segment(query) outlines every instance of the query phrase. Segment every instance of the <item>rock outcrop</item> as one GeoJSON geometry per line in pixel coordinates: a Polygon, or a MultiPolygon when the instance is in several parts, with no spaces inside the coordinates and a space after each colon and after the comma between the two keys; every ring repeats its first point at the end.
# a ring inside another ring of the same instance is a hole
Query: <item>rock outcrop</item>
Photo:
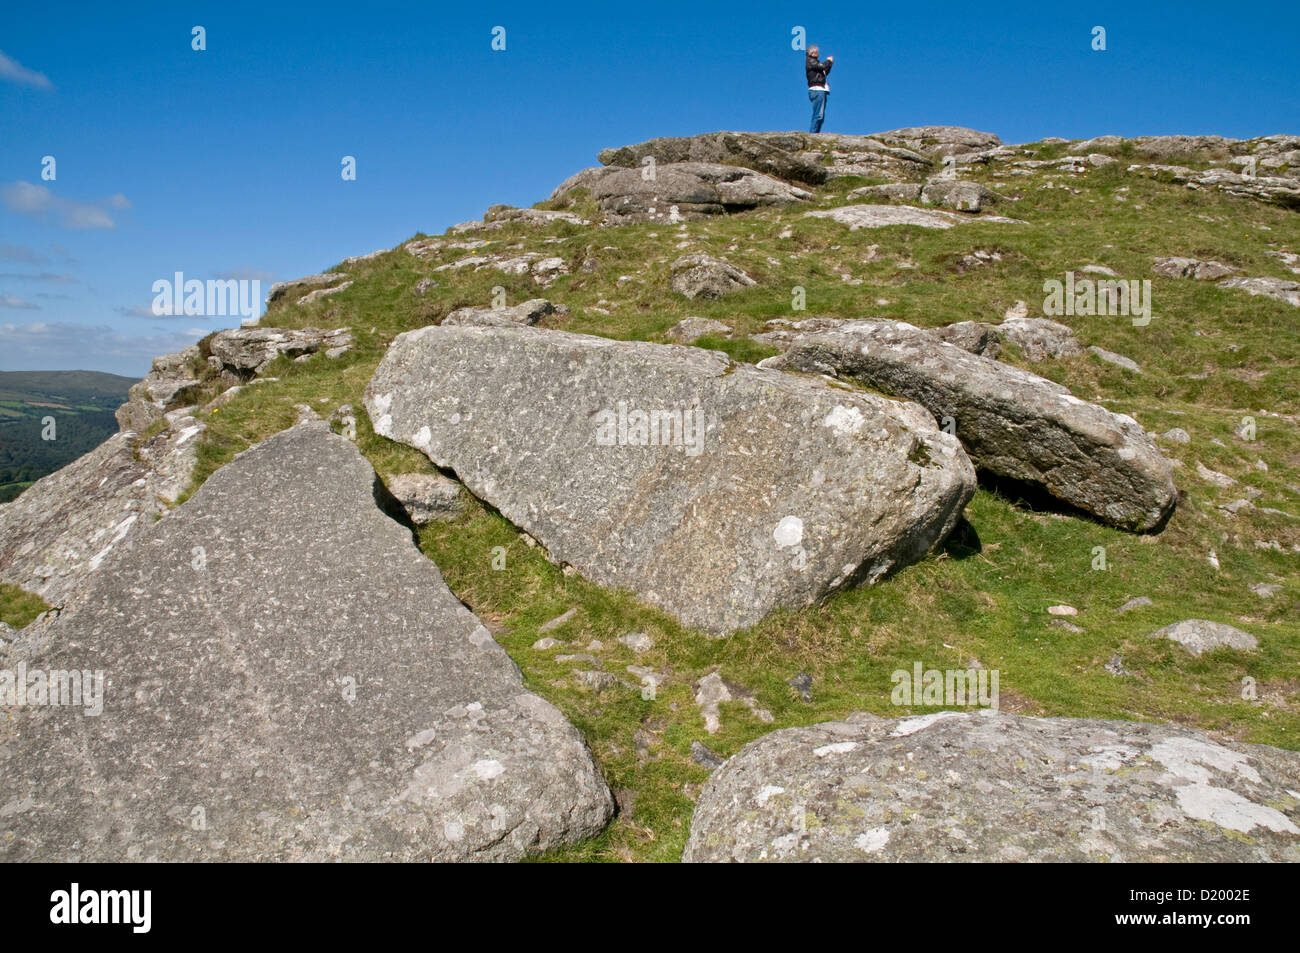
{"type": "Polygon", "coordinates": [[[1150,634],[1150,638],[1161,638],[1177,642],[1193,656],[1199,656],[1208,651],[1224,647],[1250,652],[1259,646],[1255,636],[1226,624],[1198,619],[1188,619],[1164,627],[1150,634]]]}
{"type": "Polygon", "coordinates": [[[727,336],[731,334],[732,328],[721,321],[700,317],[686,317],[665,332],[665,336],[670,340],[678,343],[689,344],[701,337],[708,335],[716,335],[727,336]]]}
{"type": "Polygon", "coordinates": [[[1000,216],[985,215],[975,216],[933,209],[925,209],[908,206],[866,205],[843,206],[804,213],[806,217],[827,218],[848,226],[852,232],[862,228],[873,228],[897,225],[907,225],[936,229],[947,229],[966,222],[990,222],[1004,224],[1026,224],[1021,221],[1000,216]]]}
{"type": "Polygon", "coordinates": [[[30,670],[102,672],[102,714],[85,707],[28,706],[0,728],[0,859],[78,861],[510,860],[592,836],[612,816],[612,800],[579,734],[553,706],[525,690],[518,670],[484,627],[446,588],[436,567],[416,550],[409,531],[379,511],[374,473],[352,445],[318,422],[299,425],[244,453],[210,478],[189,502],[120,551],[79,598],[35,633],[21,660],[30,670]]]}
{"type": "Polygon", "coordinates": [[[924,203],[941,205],[959,211],[978,212],[985,207],[1004,201],[1004,197],[978,183],[937,177],[926,182],[920,193],[920,198],[924,203]]]}
{"type": "Polygon", "coordinates": [[[1300,861],[1300,753],[1259,745],[1222,742],[1181,727],[1128,722],[1025,717],[984,710],[977,713],[949,712],[891,720],[863,714],[844,721],[773,732],[748,745],[710,776],[697,802],[684,861],[910,862],[1225,862],[1300,861]]]}
{"type": "Polygon", "coordinates": [[[199,384],[195,368],[200,358],[200,350],[196,344],[177,353],[160,356],[153,360],[149,374],[130,388],[127,401],[116,410],[115,415],[120,428],[141,433],[163,417],[168,406],[176,401],[185,399],[199,384]]]}
{"type": "Polygon", "coordinates": [[[1007,318],[995,328],[1003,338],[1017,345],[1029,361],[1036,362],[1048,359],[1065,359],[1079,357],[1084,353],[1084,348],[1076,338],[1072,329],[1066,325],[1044,318],[1026,318],[1007,318]]]}
{"type": "Polygon", "coordinates": [[[999,137],[994,134],[957,126],[924,126],[902,128],[875,134],[871,137],[887,144],[898,146],[930,156],[942,156],[978,153],[997,148],[1001,143],[999,137]]]}
{"type": "Polygon", "coordinates": [[[724,259],[720,259],[701,252],[697,252],[680,257],[670,267],[672,289],[690,299],[703,298],[720,298],[731,292],[756,285],[754,279],[740,269],[724,259]]]}
{"type": "Polygon", "coordinates": [[[1109,524],[1134,531],[1148,531],[1161,526],[1177,502],[1171,467],[1136,421],[1073,397],[1064,387],[1020,369],[966,351],[942,341],[933,334],[899,321],[870,319],[835,321],[821,320],[807,327],[801,322],[756,337],[785,350],[784,354],[763,361],[761,366],[842,376],[877,390],[922,403],[938,420],[950,419],[975,465],[996,475],[1031,484],[1109,524]]]}
{"type": "Polygon", "coordinates": [[[415,446],[545,547],[554,563],[571,566],[601,585],[629,590],[689,625],[720,635],[756,623],[776,607],[809,605],[836,588],[858,581],[870,582],[926,553],[950,531],[974,489],[973,470],[955,439],[938,431],[929,415],[916,405],[843,390],[829,384],[734,363],[718,352],[525,328],[426,327],[397,337],[366,390],[366,406],[377,434],[415,446]]]}
{"type": "Polygon", "coordinates": [[[223,376],[235,383],[245,382],[260,374],[269,363],[282,356],[296,358],[323,350],[328,356],[336,357],[347,351],[354,343],[349,328],[325,330],[311,328],[299,329],[286,329],[266,327],[250,327],[220,331],[211,338],[209,345],[213,367],[220,370],[223,376]]]}
{"type": "Polygon", "coordinates": [[[1257,278],[1235,277],[1219,281],[1219,287],[1242,290],[1252,295],[1259,295],[1284,302],[1293,306],[1300,307],[1300,282],[1268,277],[1257,278]]]}
{"type": "Polygon", "coordinates": [[[657,165],[650,176],[646,170],[614,167],[586,170],[567,180],[552,195],[552,199],[564,199],[575,187],[585,187],[602,208],[609,224],[645,221],[678,221],[704,218],[767,206],[795,204],[813,198],[811,193],[748,168],[704,162],[682,162],[657,165]]]}
{"type": "Polygon", "coordinates": [[[493,326],[533,326],[549,315],[564,315],[568,313],[568,309],[562,306],[557,306],[545,299],[538,298],[525,301],[513,306],[498,308],[461,308],[449,313],[441,323],[445,326],[468,325],[493,326]]]}
{"type": "Polygon", "coordinates": [[[929,167],[929,160],[915,151],[886,143],[879,138],[835,134],[717,132],[688,137],[663,137],[624,147],[603,150],[597,158],[605,166],[642,169],[650,158],[657,164],[697,162],[740,166],[789,182],[816,187],[841,176],[909,173],[929,167]]]}
{"type": "Polygon", "coordinates": [[[1206,261],[1182,257],[1157,257],[1152,268],[1153,273],[1169,278],[1193,278],[1198,280],[1215,281],[1237,272],[1236,268],[1217,261],[1206,261]]]}
{"type": "Polygon", "coordinates": [[[339,283],[349,278],[348,273],[338,272],[329,272],[309,276],[298,279],[273,284],[268,294],[267,306],[300,299],[314,289],[339,283]]]}

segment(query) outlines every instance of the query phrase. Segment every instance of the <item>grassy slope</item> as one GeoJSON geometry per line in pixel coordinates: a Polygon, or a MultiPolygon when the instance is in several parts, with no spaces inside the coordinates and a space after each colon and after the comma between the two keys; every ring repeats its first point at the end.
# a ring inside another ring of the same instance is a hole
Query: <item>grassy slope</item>
{"type": "MultiPolygon", "coordinates": [[[[1166,445],[1185,496],[1169,527],[1158,536],[1134,537],[1087,521],[1024,508],[982,489],[967,511],[979,547],[958,544],[875,587],[844,592],[809,610],[779,613],[750,630],[716,642],[679,627],[669,617],[555,569],[501,518],[474,501],[457,521],[425,528],[420,541],[456,593],[487,623],[523,670],[530,688],[557,704],[585,734],[612,787],[632,803],[600,838],[552,859],[677,859],[684,842],[695,795],[708,773],[688,757],[692,739],[728,756],[764,732],[866,710],[893,717],[910,711],[890,706],[891,672],[920,661],[928,668],[966,667],[971,658],[1001,672],[1002,708],[1030,713],[1179,722],[1254,742],[1300,749],[1300,582],[1295,571],[1300,520],[1250,510],[1232,518],[1215,507],[1245,494],[1213,487],[1195,476],[1198,461],[1262,491],[1255,504],[1300,514],[1300,440],[1294,415],[1300,414],[1300,310],[1199,282],[1155,278],[1149,271],[1155,255],[1210,257],[1239,265],[1247,275],[1291,276],[1266,250],[1300,251],[1300,216],[1261,204],[1138,178],[1113,167],[1083,175],[966,173],[1020,199],[997,210],[1029,221],[1024,227],[975,222],[942,232],[905,227],[859,231],[773,209],[717,221],[595,229],[565,225],[484,233],[494,249],[517,244],[568,259],[572,273],[546,290],[494,270],[432,271],[465,251],[424,263],[400,249],[344,268],[357,279],[351,289],[303,308],[290,304],[265,318],[267,326],[352,326],[360,346],[338,361],[280,362],[265,372],[279,381],[250,387],[211,417],[201,450],[199,482],[236,452],[294,422],[295,403],[308,402],[325,415],[344,402],[358,409],[360,447],[381,473],[427,470],[423,455],[372,435],[360,395],[388,342],[399,332],[435,322],[454,307],[488,304],[493,285],[504,286],[512,302],[542,295],[570,307],[571,316],[551,326],[621,338],[653,340],[687,313],[718,318],[735,327],[737,340],[702,340],[747,361],[771,353],[743,338],[771,317],[890,316],[929,326],[970,319],[995,321],[1018,298],[1039,314],[1043,280],[1088,263],[1107,265],[1126,278],[1153,278],[1156,318],[1143,329],[1122,318],[1066,317],[1082,341],[1127,354],[1144,366],[1140,377],[1090,358],[1032,365],[1035,370],[1160,432],[1178,425],[1193,435],[1190,446],[1166,445]],[[605,668],[636,684],[626,665],[650,665],[668,677],[652,701],[625,687],[592,693],[551,652],[531,649],[540,625],[575,605],[580,612],[554,635],[580,651],[597,638],[605,668]],[[759,285],[719,302],[688,302],[668,290],[668,264],[687,249],[715,252],[750,271],[759,285]],[[1189,616],[1241,625],[1261,638],[1257,654],[1224,651],[1199,659],[1147,633],[1189,616]],[[762,724],[739,702],[722,705],[722,731],[709,737],[693,699],[693,682],[713,669],[750,690],[775,719],[762,724]],[[1049,625],[1048,605],[1075,605],[1081,634],[1049,625]],[[632,630],[648,633],[656,646],[639,659],[614,640],[632,630]],[[964,269],[959,259],[976,248],[999,251],[1002,261],[964,269]],[[1258,438],[1248,443],[1232,434],[1244,413],[1256,415],[1258,438]],[[807,703],[787,681],[801,671],[814,677],[807,703]],[[441,284],[422,299],[409,292],[416,279],[431,275],[441,284]],[[1283,591],[1265,601],[1248,588],[1258,581],[1281,583],[1283,591]],[[807,288],[807,313],[791,314],[791,288],[807,288]],[[1116,607],[1139,594],[1154,605],[1118,616],[1116,607]],[[1117,653],[1130,675],[1114,676],[1102,667],[1117,653]],[[1241,699],[1246,676],[1257,680],[1257,700],[1241,699]],[[1105,547],[1109,569],[1091,569],[1097,546],[1105,547]],[[506,569],[491,569],[496,546],[507,548],[506,569]],[[589,256],[600,262],[593,272],[579,271],[589,256]]],[[[860,180],[822,191],[817,204],[833,206],[860,180]]]]}

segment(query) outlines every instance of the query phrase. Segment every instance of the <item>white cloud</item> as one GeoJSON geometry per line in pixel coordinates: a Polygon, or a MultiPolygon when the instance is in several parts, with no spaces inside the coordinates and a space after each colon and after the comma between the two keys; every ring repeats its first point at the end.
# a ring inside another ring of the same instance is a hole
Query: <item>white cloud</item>
{"type": "Polygon", "coordinates": [[[125,334],[110,327],[65,323],[32,322],[27,324],[0,324],[0,361],[5,369],[94,369],[140,377],[148,370],[154,356],[178,352],[209,332],[199,329],[138,335],[125,334]]]}
{"type": "Polygon", "coordinates": [[[29,264],[44,264],[49,260],[30,247],[24,245],[0,244],[0,259],[4,259],[29,264]]]}
{"type": "Polygon", "coordinates": [[[107,209],[123,209],[131,207],[129,201],[120,193],[99,201],[86,202],[67,199],[57,196],[46,186],[19,181],[0,188],[0,198],[9,209],[39,220],[45,219],[53,215],[65,227],[76,229],[87,228],[115,228],[115,222],[107,209]]]}
{"type": "Polygon", "coordinates": [[[121,306],[114,308],[115,312],[125,317],[146,318],[153,319],[161,316],[154,313],[151,306],[140,306],[130,307],[121,306]]]}
{"type": "Polygon", "coordinates": [[[5,308],[25,310],[32,310],[39,309],[39,306],[17,296],[5,294],[0,294],[0,307],[5,308]]]}
{"type": "Polygon", "coordinates": [[[274,275],[266,271],[253,268],[239,268],[213,274],[214,278],[221,280],[257,280],[266,283],[273,279],[274,275]]]}
{"type": "Polygon", "coordinates": [[[49,78],[42,73],[24,67],[14,59],[0,52],[0,79],[11,81],[19,85],[24,85],[42,89],[52,89],[53,85],[49,78]]]}
{"type": "Polygon", "coordinates": [[[63,284],[77,283],[78,279],[69,274],[44,272],[36,274],[28,273],[5,272],[0,274],[0,279],[10,279],[39,281],[63,284]]]}

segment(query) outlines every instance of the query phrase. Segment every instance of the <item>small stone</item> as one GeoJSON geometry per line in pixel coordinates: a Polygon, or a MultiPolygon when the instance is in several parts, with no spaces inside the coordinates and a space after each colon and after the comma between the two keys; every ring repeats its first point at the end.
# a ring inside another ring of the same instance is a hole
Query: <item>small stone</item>
{"type": "Polygon", "coordinates": [[[1152,599],[1144,596],[1140,596],[1130,598],[1116,610],[1116,614],[1123,614],[1141,608],[1153,605],[1152,599]]]}
{"type": "Polygon", "coordinates": [[[1106,665],[1104,666],[1106,670],[1117,676],[1126,676],[1129,674],[1123,665],[1121,657],[1117,654],[1114,654],[1106,665]]]}
{"type": "Polygon", "coordinates": [[[537,630],[539,634],[553,631],[568,622],[577,612],[577,606],[569,609],[565,612],[540,626],[537,630]]]}
{"type": "Polygon", "coordinates": [[[552,637],[544,637],[535,641],[531,647],[535,650],[547,650],[561,646],[566,644],[552,637]]]}
{"type": "Polygon", "coordinates": [[[637,654],[641,654],[654,647],[654,641],[644,633],[638,632],[633,632],[619,637],[618,641],[630,649],[637,654]]]}
{"type": "Polygon", "coordinates": [[[812,676],[805,672],[800,672],[788,682],[799,694],[804,702],[811,702],[811,690],[813,682],[812,676]]]}
{"type": "Polygon", "coordinates": [[[1184,429],[1175,427],[1167,431],[1163,434],[1159,435],[1162,439],[1181,444],[1186,444],[1190,443],[1190,435],[1184,429]]]}
{"type": "Polygon", "coordinates": [[[697,764],[713,770],[724,764],[726,759],[713,751],[701,742],[693,739],[690,749],[691,760],[697,764]]]}
{"type": "Polygon", "coordinates": [[[1281,590],[1282,586],[1278,584],[1259,582],[1251,585],[1251,590],[1260,597],[1266,599],[1271,598],[1281,590]]]}
{"type": "Polygon", "coordinates": [[[1199,619],[1188,619],[1165,627],[1150,634],[1148,638],[1163,638],[1177,642],[1193,655],[1197,656],[1217,648],[1226,647],[1241,650],[1254,650],[1259,646],[1255,636],[1225,624],[1199,619]]]}
{"type": "Polygon", "coordinates": [[[1047,611],[1054,616],[1077,616],[1078,612],[1077,608],[1063,604],[1048,607],[1047,611]]]}
{"type": "Polygon", "coordinates": [[[574,673],[583,684],[598,692],[615,687],[618,683],[618,678],[612,674],[607,672],[588,670],[574,670],[574,673]]]}
{"type": "Polygon", "coordinates": [[[1238,483],[1234,478],[1222,473],[1208,468],[1198,461],[1196,465],[1196,470],[1199,477],[1205,481],[1221,488],[1228,488],[1238,483]]]}

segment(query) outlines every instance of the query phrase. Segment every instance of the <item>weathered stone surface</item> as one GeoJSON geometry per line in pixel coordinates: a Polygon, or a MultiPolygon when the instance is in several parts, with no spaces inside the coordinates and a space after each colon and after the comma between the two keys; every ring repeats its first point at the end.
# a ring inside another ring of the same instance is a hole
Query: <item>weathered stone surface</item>
{"type": "Polygon", "coordinates": [[[1261,278],[1229,278],[1220,282],[1219,287],[1238,289],[1253,295],[1259,295],[1284,302],[1300,308],[1300,282],[1268,277],[1261,278]]]}
{"type": "Polygon", "coordinates": [[[548,300],[539,298],[525,301],[513,306],[498,308],[464,308],[453,311],[445,317],[442,323],[445,326],[468,325],[495,326],[536,325],[542,318],[555,314],[567,314],[567,308],[555,305],[548,300]]]}
{"type": "Polygon", "coordinates": [[[690,344],[700,337],[707,335],[729,336],[733,328],[720,321],[699,317],[686,317],[665,332],[665,337],[679,343],[690,344]]]}
{"type": "Polygon", "coordinates": [[[995,359],[1001,354],[1001,339],[996,326],[981,322],[967,321],[930,329],[940,340],[946,341],[971,353],[995,359]]]}
{"type": "Polygon", "coordinates": [[[1228,153],[1228,146],[1238,140],[1217,136],[1192,135],[1164,135],[1151,137],[1141,137],[1133,140],[1135,151],[1144,156],[1162,161],[1181,157],[1198,156],[1206,158],[1211,157],[1226,157],[1228,153]]]}
{"type": "Polygon", "coordinates": [[[1184,166],[1155,164],[1149,165],[1136,164],[1128,167],[1129,172],[1153,178],[1163,179],[1192,188],[1212,188],[1237,196],[1259,200],[1287,208],[1300,208],[1300,179],[1288,176],[1245,175],[1220,168],[1213,168],[1206,170],[1194,170],[1184,166]]]}
{"type": "Polygon", "coordinates": [[[806,137],[796,133],[759,134],[735,132],[719,132],[689,137],[665,137],[615,149],[602,150],[598,157],[602,165],[640,169],[646,158],[653,158],[658,165],[690,162],[737,165],[784,180],[816,186],[826,182],[828,177],[825,167],[818,162],[801,154],[808,144],[806,137]]]}
{"type": "Polygon", "coordinates": [[[1035,362],[1050,358],[1061,359],[1078,357],[1085,351],[1069,326],[1044,318],[1014,318],[1005,320],[996,328],[1003,338],[1017,344],[1028,360],[1035,362]]]}
{"type": "Polygon", "coordinates": [[[425,277],[418,280],[412,288],[412,293],[416,296],[422,297],[434,288],[438,287],[438,283],[432,278],[425,277]]]}
{"type": "Polygon", "coordinates": [[[1255,636],[1225,624],[1206,620],[1190,619],[1166,626],[1150,634],[1149,638],[1163,638],[1179,643],[1192,655],[1197,656],[1220,647],[1226,647],[1245,651],[1254,650],[1259,646],[1255,636]]]}
{"type": "Polygon", "coordinates": [[[1001,195],[976,182],[939,178],[935,178],[926,182],[921,192],[921,200],[927,204],[938,204],[958,211],[977,212],[989,205],[996,204],[1003,199],[1001,195]]]}
{"type": "Polygon", "coordinates": [[[684,255],[671,264],[671,285],[673,290],[692,300],[699,297],[708,298],[719,298],[733,291],[757,284],[750,276],[724,259],[717,258],[701,252],[684,255]]]}
{"type": "Polygon", "coordinates": [[[607,222],[614,224],[642,221],[678,221],[743,211],[763,206],[794,204],[812,198],[810,193],[753,170],[736,166],[697,162],[658,164],[653,177],[644,177],[641,169],[610,167],[593,170],[589,176],[570,178],[552,198],[563,198],[578,184],[588,189],[605,213],[607,222]]]}
{"type": "Polygon", "coordinates": [[[908,206],[864,205],[848,205],[831,209],[819,210],[805,213],[806,217],[828,218],[849,226],[851,230],[899,225],[908,225],[938,229],[946,229],[965,222],[991,222],[1005,224],[1026,224],[1017,220],[998,216],[984,215],[977,217],[939,210],[915,208],[908,206]]]}
{"type": "Polygon", "coordinates": [[[871,135],[872,138],[891,145],[897,145],[916,152],[931,156],[957,155],[988,150],[1001,145],[999,137],[993,134],[957,126],[926,126],[922,127],[907,127],[871,135]]]}
{"type": "Polygon", "coordinates": [[[438,474],[422,474],[408,473],[391,476],[386,481],[388,491],[401,505],[415,525],[422,526],[434,521],[454,516],[461,504],[460,485],[453,480],[438,474]]]}
{"type": "Polygon", "coordinates": [[[190,501],[110,558],[87,591],[44,628],[25,660],[30,668],[102,670],[107,676],[100,716],[65,707],[24,708],[0,729],[0,859],[59,861],[509,860],[596,834],[612,813],[612,800],[578,733],[553,706],[525,690],[518,670],[475,617],[461,605],[404,529],[376,506],[374,473],[352,445],[316,422],[299,425],[248,451],[212,476],[190,501]],[[194,830],[195,808],[203,810],[207,830],[194,830]],[[194,566],[196,545],[205,549],[202,566],[194,566]]]}
{"type": "Polygon", "coordinates": [[[938,340],[933,334],[900,321],[867,319],[820,323],[817,329],[787,328],[757,336],[761,340],[786,349],[784,354],[764,360],[761,366],[844,376],[878,390],[922,403],[937,419],[952,418],[956,433],[976,466],[998,475],[1030,483],[1112,525],[1138,532],[1161,526],[1177,501],[1171,467],[1136,421],[1073,397],[1064,387],[1020,369],[970,353],[938,340]]]}
{"type": "Polygon", "coordinates": [[[878,185],[866,186],[851,190],[848,194],[848,199],[856,199],[875,196],[904,201],[916,201],[920,199],[923,187],[921,183],[888,183],[878,185]]]}
{"type": "Polygon", "coordinates": [[[977,713],[951,712],[888,720],[860,713],[844,721],[773,732],[748,745],[712,774],[697,802],[684,860],[694,862],[739,861],[1086,862],[1300,862],[1300,754],[1267,746],[1219,741],[1182,727],[1129,722],[1016,716],[985,709],[977,713]]]}
{"type": "Polygon", "coordinates": [[[353,281],[349,280],[333,287],[318,289],[311,291],[299,299],[298,304],[304,306],[318,300],[344,291],[351,287],[353,281]]]}
{"type": "Polygon", "coordinates": [[[82,587],[87,577],[123,542],[168,512],[168,508],[190,484],[196,459],[195,452],[203,426],[184,410],[158,417],[166,426],[138,447],[137,434],[123,430],[75,461],[37,481],[12,502],[0,505],[0,581],[12,583],[39,595],[54,606],[63,603],[82,587]]]}
{"type": "Polygon", "coordinates": [[[973,489],[973,471],[955,439],[938,431],[929,415],[917,406],[732,362],[719,352],[526,328],[426,327],[397,337],[367,388],[366,405],[378,434],[415,446],[548,549],[551,560],[572,567],[602,585],[627,589],[692,626],[721,634],[753,624],[777,606],[805,606],[849,582],[873,581],[927,552],[953,527],[973,489]],[[615,424],[619,415],[632,418],[632,429],[615,424]]]}
{"type": "MultiPolygon", "coordinates": [[[[658,164],[700,162],[742,166],[782,180],[816,187],[845,175],[887,175],[927,168],[929,160],[913,151],[885,143],[870,137],[827,133],[811,134],[796,132],[762,133],[718,132],[689,137],[658,138],[634,145],[601,151],[599,159],[604,165],[641,169],[651,157],[658,164]]],[[[580,178],[574,185],[584,184],[580,178]]]]}
{"type": "Polygon", "coordinates": [[[1098,346],[1088,346],[1087,351],[1105,362],[1118,366],[1135,373],[1141,373],[1141,368],[1135,361],[1123,355],[1102,348],[1098,346]]]}
{"type": "Polygon", "coordinates": [[[484,216],[485,222],[519,223],[540,227],[559,222],[582,226],[590,225],[591,223],[571,212],[542,210],[529,208],[520,208],[504,205],[493,205],[484,216]]]}
{"type": "Polygon", "coordinates": [[[289,329],[256,327],[225,330],[213,336],[210,343],[211,355],[220,361],[225,375],[237,381],[245,381],[261,373],[268,364],[284,354],[292,358],[303,355],[350,345],[352,337],[349,329],[320,330],[315,328],[289,329]]]}
{"type": "Polygon", "coordinates": [[[561,276],[568,273],[568,265],[564,258],[557,256],[547,256],[537,252],[508,252],[497,254],[473,254],[436,267],[435,271],[454,271],[471,266],[476,271],[490,268],[512,275],[530,275],[536,284],[547,287],[561,276]]]}
{"type": "Polygon", "coordinates": [[[1153,273],[1169,278],[1194,278],[1198,280],[1214,281],[1237,272],[1236,268],[1217,261],[1205,261],[1181,257],[1160,257],[1155,259],[1152,269],[1153,273]]]}
{"type": "Polygon", "coordinates": [[[200,349],[196,344],[179,352],[158,357],[153,360],[149,374],[130,388],[127,401],[114,412],[120,429],[142,432],[162,418],[166,409],[172,402],[186,398],[191,390],[200,384],[194,375],[194,366],[200,357],[200,349]]]}
{"type": "Polygon", "coordinates": [[[336,272],[331,272],[313,275],[298,279],[273,284],[268,294],[267,305],[298,299],[310,289],[319,286],[335,284],[349,278],[348,273],[336,272]]]}
{"type": "Polygon", "coordinates": [[[350,256],[343,259],[343,264],[351,264],[373,260],[393,249],[378,249],[369,253],[354,256],[350,256]]]}

